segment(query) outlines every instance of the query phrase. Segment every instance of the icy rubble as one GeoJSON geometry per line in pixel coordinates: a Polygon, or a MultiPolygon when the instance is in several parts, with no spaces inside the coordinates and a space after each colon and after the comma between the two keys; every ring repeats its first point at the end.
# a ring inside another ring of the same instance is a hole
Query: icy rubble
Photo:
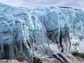
{"type": "Polygon", "coordinates": [[[70,52],[75,51],[84,52],[83,47],[84,49],[83,43],[84,45],[83,38],[84,36],[83,31],[84,31],[83,27],[84,27],[83,23],[84,19],[83,20],[84,15],[84,11],[82,11],[66,8],[61,8],[52,6],[46,7],[43,9],[35,9],[19,7],[14,7],[0,3],[0,50],[1,56],[0,58],[8,58],[6,59],[12,58],[10,59],[17,58],[21,55],[28,59],[29,58],[33,56],[31,55],[38,56],[49,55],[62,52],[70,52]]]}

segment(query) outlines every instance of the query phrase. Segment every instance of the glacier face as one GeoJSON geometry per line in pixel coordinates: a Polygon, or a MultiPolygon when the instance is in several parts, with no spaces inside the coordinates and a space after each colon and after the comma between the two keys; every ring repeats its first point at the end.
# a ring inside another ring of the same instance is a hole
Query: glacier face
{"type": "Polygon", "coordinates": [[[49,55],[62,52],[70,52],[75,51],[84,52],[83,47],[84,49],[84,41],[83,37],[84,37],[83,33],[84,29],[83,30],[84,24],[83,25],[84,17],[84,11],[77,10],[73,9],[65,8],[61,8],[52,6],[46,7],[43,9],[35,9],[20,7],[14,7],[0,3],[0,52],[1,56],[0,58],[4,58],[9,59],[17,58],[21,55],[28,59],[29,57],[30,59],[33,55],[36,56],[49,55]]]}

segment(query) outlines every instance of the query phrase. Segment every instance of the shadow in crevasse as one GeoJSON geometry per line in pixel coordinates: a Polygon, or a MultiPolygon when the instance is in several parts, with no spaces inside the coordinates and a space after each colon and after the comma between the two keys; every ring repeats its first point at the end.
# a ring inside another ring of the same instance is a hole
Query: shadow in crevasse
{"type": "Polygon", "coordinates": [[[9,48],[7,44],[5,44],[3,45],[3,49],[2,51],[0,46],[0,59],[10,59],[9,56],[9,48]]]}

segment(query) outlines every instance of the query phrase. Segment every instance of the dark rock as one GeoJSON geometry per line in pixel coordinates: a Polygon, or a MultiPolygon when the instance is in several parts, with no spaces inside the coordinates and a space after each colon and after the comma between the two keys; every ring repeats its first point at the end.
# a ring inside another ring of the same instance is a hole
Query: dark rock
{"type": "Polygon", "coordinates": [[[36,57],[33,57],[33,63],[42,63],[40,59],[41,58],[36,57]]]}

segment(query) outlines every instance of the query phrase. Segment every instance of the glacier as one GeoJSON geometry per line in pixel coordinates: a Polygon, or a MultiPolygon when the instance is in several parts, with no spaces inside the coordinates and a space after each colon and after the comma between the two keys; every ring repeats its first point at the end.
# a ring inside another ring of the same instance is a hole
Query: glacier
{"type": "Polygon", "coordinates": [[[54,54],[62,52],[69,52],[78,51],[84,53],[84,41],[84,32],[83,34],[84,28],[83,28],[84,26],[83,22],[84,20],[84,11],[80,10],[78,10],[71,8],[63,8],[52,6],[48,6],[43,9],[40,9],[36,8],[36,9],[21,7],[12,7],[12,6],[0,3],[0,58],[11,59],[18,58],[20,56],[25,56],[27,59],[32,57],[33,56],[41,56],[54,54]]]}

